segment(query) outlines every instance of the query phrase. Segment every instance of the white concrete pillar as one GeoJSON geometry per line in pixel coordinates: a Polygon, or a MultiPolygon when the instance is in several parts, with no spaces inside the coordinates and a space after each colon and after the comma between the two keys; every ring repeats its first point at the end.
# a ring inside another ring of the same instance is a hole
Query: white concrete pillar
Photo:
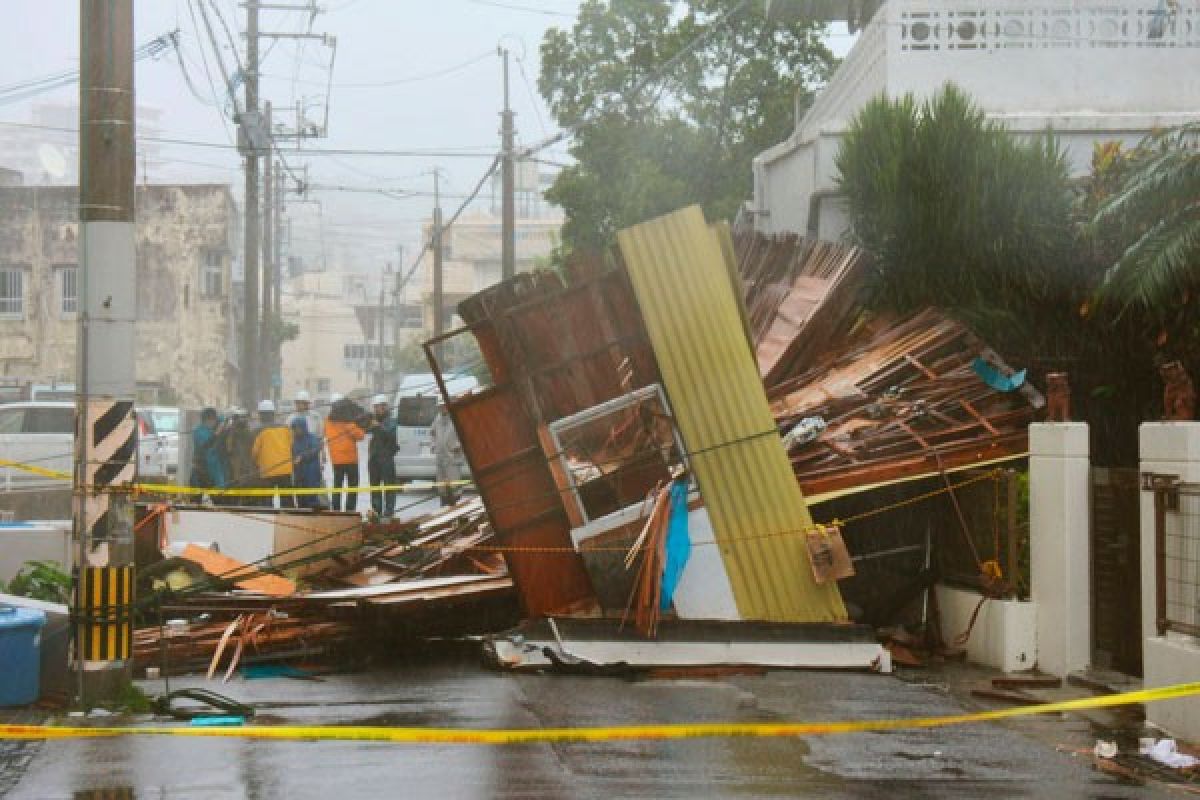
{"type": "MultiPolygon", "coordinates": [[[[1155,513],[1153,492],[1142,490],[1140,507],[1141,523],[1140,551],[1144,685],[1149,688],[1194,681],[1200,676],[1200,642],[1194,637],[1173,633],[1160,637],[1157,632],[1156,615],[1155,513]]],[[[1142,472],[1177,476],[1184,483],[1200,483],[1200,422],[1157,422],[1143,424],[1140,429],[1140,468],[1142,472]]],[[[1146,704],[1147,720],[1175,735],[1191,741],[1200,741],[1200,697],[1146,704]]]]}
{"type": "Polygon", "coordinates": [[[1090,542],[1090,492],[1089,429],[1086,423],[1039,423],[1030,426],[1030,524],[1031,598],[1036,605],[1038,667],[1045,672],[1060,676],[1089,667],[1091,657],[1090,542]]]}

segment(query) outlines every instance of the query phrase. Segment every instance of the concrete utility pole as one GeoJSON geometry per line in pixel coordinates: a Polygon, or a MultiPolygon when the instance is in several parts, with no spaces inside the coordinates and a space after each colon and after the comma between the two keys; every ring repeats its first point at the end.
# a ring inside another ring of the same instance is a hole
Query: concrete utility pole
{"type": "Polygon", "coordinates": [[[515,143],[514,112],[510,109],[509,88],[509,51],[505,48],[498,48],[503,60],[503,91],[504,107],[501,113],[502,161],[502,279],[509,279],[515,275],[515,143]]]}
{"type": "Polygon", "coordinates": [[[433,215],[432,247],[433,251],[433,336],[439,336],[445,332],[443,286],[443,268],[442,213],[440,205],[439,178],[439,171],[434,169],[434,182],[435,204],[433,215]]]}
{"type": "Polygon", "coordinates": [[[259,112],[259,0],[246,0],[247,17],[245,79],[245,109],[239,120],[240,143],[245,160],[244,297],[242,348],[240,363],[242,405],[248,409],[254,408],[258,400],[258,361],[257,354],[259,331],[260,231],[259,171],[258,151],[261,135],[259,112]]]}
{"type": "Polygon", "coordinates": [[[401,283],[404,271],[404,244],[397,244],[397,267],[395,271],[393,284],[391,288],[392,298],[392,330],[391,345],[393,357],[393,369],[398,381],[400,372],[399,364],[400,350],[400,323],[399,310],[402,303],[401,294],[401,283]]]}
{"type": "Polygon", "coordinates": [[[132,0],[80,0],[80,312],[78,316],[74,529],[79,549],[73,583],[74,653],[81,706],[112,700],[129,683],[132,646],[133,569],[133,505],[124,487],[136,479],[137,426],[134,411],[135,390],[135,115],[132,0]]]}
{"type": "MultiPolygon", "coordinates": [[[[262,231],[262,305],[260,325],[261,331],[259,341],[263,356],[259,365],[264,396],[274,397],[276,377],[272,343],[276,334],[273,294],[275,290],[274,261],[273,205],[274,183],[272,166],[274,160],[269,150],[264,161],[262,231]]],[[[272,128],[272,106],[268,100],[264,105],[264,121],[268,142],[272,128]]]]}
{"type": "Polygon", "coordinates": [[[384,356],[384,327],[385,295],[387,283],[387,276],[391,273],[390,264],[385,264],[380,283],[376,334],[378,353],[378,363],[379,367],[376,385],[379,392],[385,392],[386,370],[384,356]]]}

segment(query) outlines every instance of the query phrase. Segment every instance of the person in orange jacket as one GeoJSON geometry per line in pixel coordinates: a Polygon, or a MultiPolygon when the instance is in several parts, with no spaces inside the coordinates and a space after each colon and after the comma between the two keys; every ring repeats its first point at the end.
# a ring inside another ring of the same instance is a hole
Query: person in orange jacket
{"type": "MultiPolygon", "coordinates": [[[[332,510],[342,511],[342,499],[345,492],[339,491],[345,482],[347,489],[357,490],[360,484],[358,444],[366,435],[358,423],[364,412],[351,400],[335,394],[328,417],[324,423],[325,440],[333,468],[332,510]]],[[[349,493],[345,500],[345,510],[354,511],[357,505],[357,493],[349,493]]]]}

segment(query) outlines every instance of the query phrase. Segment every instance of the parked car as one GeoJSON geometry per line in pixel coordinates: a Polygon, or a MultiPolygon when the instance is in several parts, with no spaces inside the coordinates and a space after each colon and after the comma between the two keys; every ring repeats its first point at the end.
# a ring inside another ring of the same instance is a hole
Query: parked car
{"type": "MultiPolygon", "coordinates": [[[[397,476],[402,479],[434,479],[436,475],[436,461],[432,451],[430,429],[437,412],[437,404],[440,394],[434,375],[427,373],[407,375],[401,383],[394,402],[397,418],[397,435],[398,449],[395,459],[397,476]]],[[[452,397],[480,388],[478,380],[468,375],[444,375],[447,390],[452,397]]],[[[463,476],[467,478],[469,471],[464,459],[460,465],[463,476]]]]}
{"type": "MultiPolygon", "coordinates": [[[[50,470],[71,473],[73,465],[74,437],[74,404],[67,402],[37,402],[26,401],[5,404],[0,407],[0,452],[5,459],[28,464],[50,470]]],[[[3,467],[0,471],[0,490],[36,488],[62,488],[62,481],[13,468],[3,467]]]]}
{"type": "Polygon", "coordinates": [[[152,406],[141,410],[150,418],[156,433],[161,438],[166,477],[173,479],[178,475],[179,467],[179,441],[182,423],[182,412],[179,408],[163,406],[152,406]]]}
{"type": "MultiPolygon", "coordinates": [[[[30,401],[0,405],[0,452],[7,459],[66,473],[72,472],[75,442],[74,429],[74,403],[61,401],[30,401]]],[[[161,480],[167,477],[164,441],[154,430],[152,420],[143,412],[138,410],[138,476],[148,480],[161,480]]],[[[13,468],[0,468],[0,488],[32,488],[44,486],[61,485],[60,481],[13,468]]]]}
{"type": "Polygon", "coordinates": [[[135,409],[139,424],[138,433],[138,473],[140,478],[150,481],[165,481],[171,476],[167,435],[158,431],[153,413],[145,409],[135,409]]]}

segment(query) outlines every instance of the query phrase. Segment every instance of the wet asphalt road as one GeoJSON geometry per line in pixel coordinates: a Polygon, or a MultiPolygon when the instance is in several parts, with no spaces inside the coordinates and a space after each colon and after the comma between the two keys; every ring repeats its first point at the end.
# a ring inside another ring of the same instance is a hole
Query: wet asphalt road
{"type": "MultiPolygon", "coordinates": [[[[671,797],[1104,798],[1177,796],[1159,787],[1124,786],[1093,769],[1089,759],[1056,752],[1052,743],[995,723],[942,729],[790,739],[725,739],[504,746],[418,746],[402,744],[141,738],[49,741],[39,747],[8,797],[23,800],[116,798],[197,799],[252,798],[611,798],[671,797]]],[[[359,724],[504,728],[672,722],[783,721],[919,716],[960,712],[963,706],[945,691],[887,676],[842,673],[788,672],[705,681],[627,681],[615,678],[499,674],[481,669],[471,655],[456,650],[356,675],[331,676],[319,683],[277,679],[233,682],[217,690],[261,706],[261,724],[359,724]]],[[[1086,720],[1046,720],[1050,736],[1089,737],[1086,720]]]]}

